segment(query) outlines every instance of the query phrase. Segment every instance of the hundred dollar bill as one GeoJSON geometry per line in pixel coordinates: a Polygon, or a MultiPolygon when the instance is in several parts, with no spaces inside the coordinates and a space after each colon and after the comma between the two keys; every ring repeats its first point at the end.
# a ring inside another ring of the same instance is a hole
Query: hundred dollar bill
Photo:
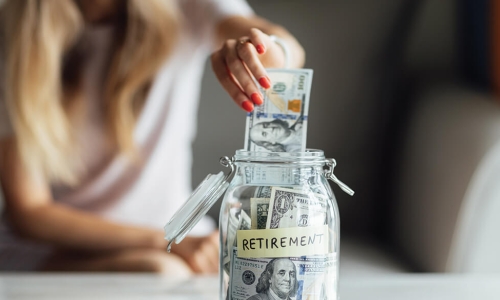
{"type": "Polygon", "coordinates": [[[333,254],[329,254],[325,256],[316,256],[296,257],[290,258],[297,266],[298,276],[297,274],[298,284],[297,295],[301,295],[295,299],[327,299],[338,300],[336,290],[338,280],[337,266],[338,262],[336,256],[333,254]]]}
{"type": "Polygon", "coordinates": [[[234,246],[236,246],[236,235],[238,230],[247,230],[251,229],[251,219],[245,211],[241,209],[231,209],[229,215],[227,234],[227,238],[226,240],[228,247],[225,249],[230,249],[234,246]]]}
{"type": "Polygon", "coordinates": [[[337,260],[334,254],[308,256],[279,258],[275,259],[265,258],[241,258],[237,257],[237,249],[233,249],[231,263],[231,267],[229,293],[229,299],[238,300],[273,299],[301,299],[322,300],[329,299],[336,300],[336,283],[337,277],[336,268],[337,260]]]}
{"type": "Polygon", "coordinates": [[[325,223],[327,215],[328,198],[325,196],[313,193],[307,193],[297,190],[274,187],[272,189],[266,226],[267,229],[314,226],[326,224],[325,223]]]}
{"type": "Polygon", "coordinates": [[[250,198],[251,206],[251,211],[250,209],[251,217],[251,229],[266,229],[267,219],[268,215],[270,198],[250,198]]]}
{"type": "Polygon", "coordinates": [[[253,112],[247,114],[246,122],[245,143],[244,149],[251,151],[274,152],[296,152],[305,151],[306,144],[308,113],[311,86],[313,71],[310,69],[266,69],[273,85],[268,90],[260,89],[264,97],[264,102],[261,106],[256,106],[253,112]]]}
{"type": "Polygon", "coordinates": [[[224,268],[229,275],[230,254],[228,253],[228,249],[232,249],[233,247],[237,246],[236,241],[236,235],[238,230],[247,230],[251,229],[251,219],[245,211],[243,210],[232,209],[229,215],[226,245],[223,257],[223,262],[224,268]]]}

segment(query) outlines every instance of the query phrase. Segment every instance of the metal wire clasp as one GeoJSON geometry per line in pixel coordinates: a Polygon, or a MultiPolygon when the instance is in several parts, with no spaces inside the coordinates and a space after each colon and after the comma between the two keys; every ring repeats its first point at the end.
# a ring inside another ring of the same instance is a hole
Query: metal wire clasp
{"type": "Polygon", "coordinates": [[[228,180],[235,170],[234,161],[234,157],[230,158],[228,156],[224,156],[220,158],[220,161],[219,161],[222,166],[231,168],[230,172],[225,176],[225,180],[228,180]]]}
{"type": "Polygon", "coordinates": [[[345,192],[351,196],[353,196],[355,192],[351,189],[334,175],[334,169],[336,165],[336,163],[335,159],[326,159],[326,168],[324,169],[325,175],[327,178],[334,182],[345,192]]]}

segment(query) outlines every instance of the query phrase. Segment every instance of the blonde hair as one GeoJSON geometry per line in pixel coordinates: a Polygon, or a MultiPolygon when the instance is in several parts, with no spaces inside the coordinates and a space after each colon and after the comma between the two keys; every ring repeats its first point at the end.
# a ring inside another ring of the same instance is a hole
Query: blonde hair
{"type": "MultiPolygon", "coordinates": [[[[24,165],[32,175],[41,176],[50,182],[60,182],[68,184],[78,184],[81,165],[78,156],[74,131],[78,113],[74,108],[80,93],[71,89],[79,89],[79,85],[65,82],[63,73],[65,58],[78,42],[84,25],[81,13],[73,0],[11,0],[6,2],[2,10],[2,17],[5,27],[6,60],[5,81],[5,98],[15,132],[16,146],[24,165]]],[[[138,113],[142,107],[150,84],[155,74],[171,52],[177,33],[177,20],[175,16],[175,8],[168,5],[171,1],[159,0],[128,0],[123,29],[116,37],[116,45],[113,59],[107,75],[104,94],[107,134],[118,152],[133,158],[136,152],[133,137],[133,131],[138,113]]]]}

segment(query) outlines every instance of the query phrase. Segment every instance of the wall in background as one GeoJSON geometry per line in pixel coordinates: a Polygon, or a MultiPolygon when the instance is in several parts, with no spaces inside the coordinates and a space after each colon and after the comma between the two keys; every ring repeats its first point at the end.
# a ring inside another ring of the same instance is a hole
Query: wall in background
{"type": "MultiPolygon", "coordinates": [[[[327,157],[334,157],[338,161],[337,176],[356,191],[356,198],[350,198],[337,187],[333,186],[343,218],[343,226],[358,232],[374,226],[373,212],[381,195],[377,188],[383,177],[379,165],[383,158],[383,125],[391,103],[390,92],[384,91],[385,77],[392,65],[386,64],[388,48],[392,47],[391,40],[397,23],[401,17],[401,11],[409,1],[389,0],[372,1],[360,0],[347,1],[333,0],[306,1],[294,0],[276,0],[270,1],[248,0],[256,13],[278,24],[285,26],[302,44],[307,52],[306,67],[314,70],[310,108],[307,146],[324,150],[327,157]]],[[[217,172],[223,169],[218,163],[219,157],[232,154],[244,146],[245,113],[235,105],[218,84],[208,64],[203,81],[198,123],[198,135],[194,144],[193,185],[197,185],[207,174],[217,172]]],[[[220,208],[216,207],[210,211],[215,218],[220,208]]]]}

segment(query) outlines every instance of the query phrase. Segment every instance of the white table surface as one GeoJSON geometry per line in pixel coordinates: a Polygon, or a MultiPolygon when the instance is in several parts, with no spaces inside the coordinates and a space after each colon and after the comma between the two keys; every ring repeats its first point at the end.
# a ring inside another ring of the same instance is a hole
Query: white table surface
{"type": "MultiPolygon", "coordinates": [[[[137,274],[133,275],[121,274],[44,274],[0,273],[0,299],[14,299],[18,300],[31,299],[43,300],[48,299],[54,300],[63,299],[106,299],[115,300],[146,299],[150,300],[163,299],[189,300],[194,299],[218,299],[218,277],[199,277],[188,280],[182,280],[152,275],[137,274]]],[[[340,289],[341,300],[383,300],[401,299],[408,300],[421,300],[472,299],[476,300],[489,299],[500,300],[500,275],[464,275],[412,274],[393,274],[380,276],[349,277],[341,278],[340,289]]]]}

